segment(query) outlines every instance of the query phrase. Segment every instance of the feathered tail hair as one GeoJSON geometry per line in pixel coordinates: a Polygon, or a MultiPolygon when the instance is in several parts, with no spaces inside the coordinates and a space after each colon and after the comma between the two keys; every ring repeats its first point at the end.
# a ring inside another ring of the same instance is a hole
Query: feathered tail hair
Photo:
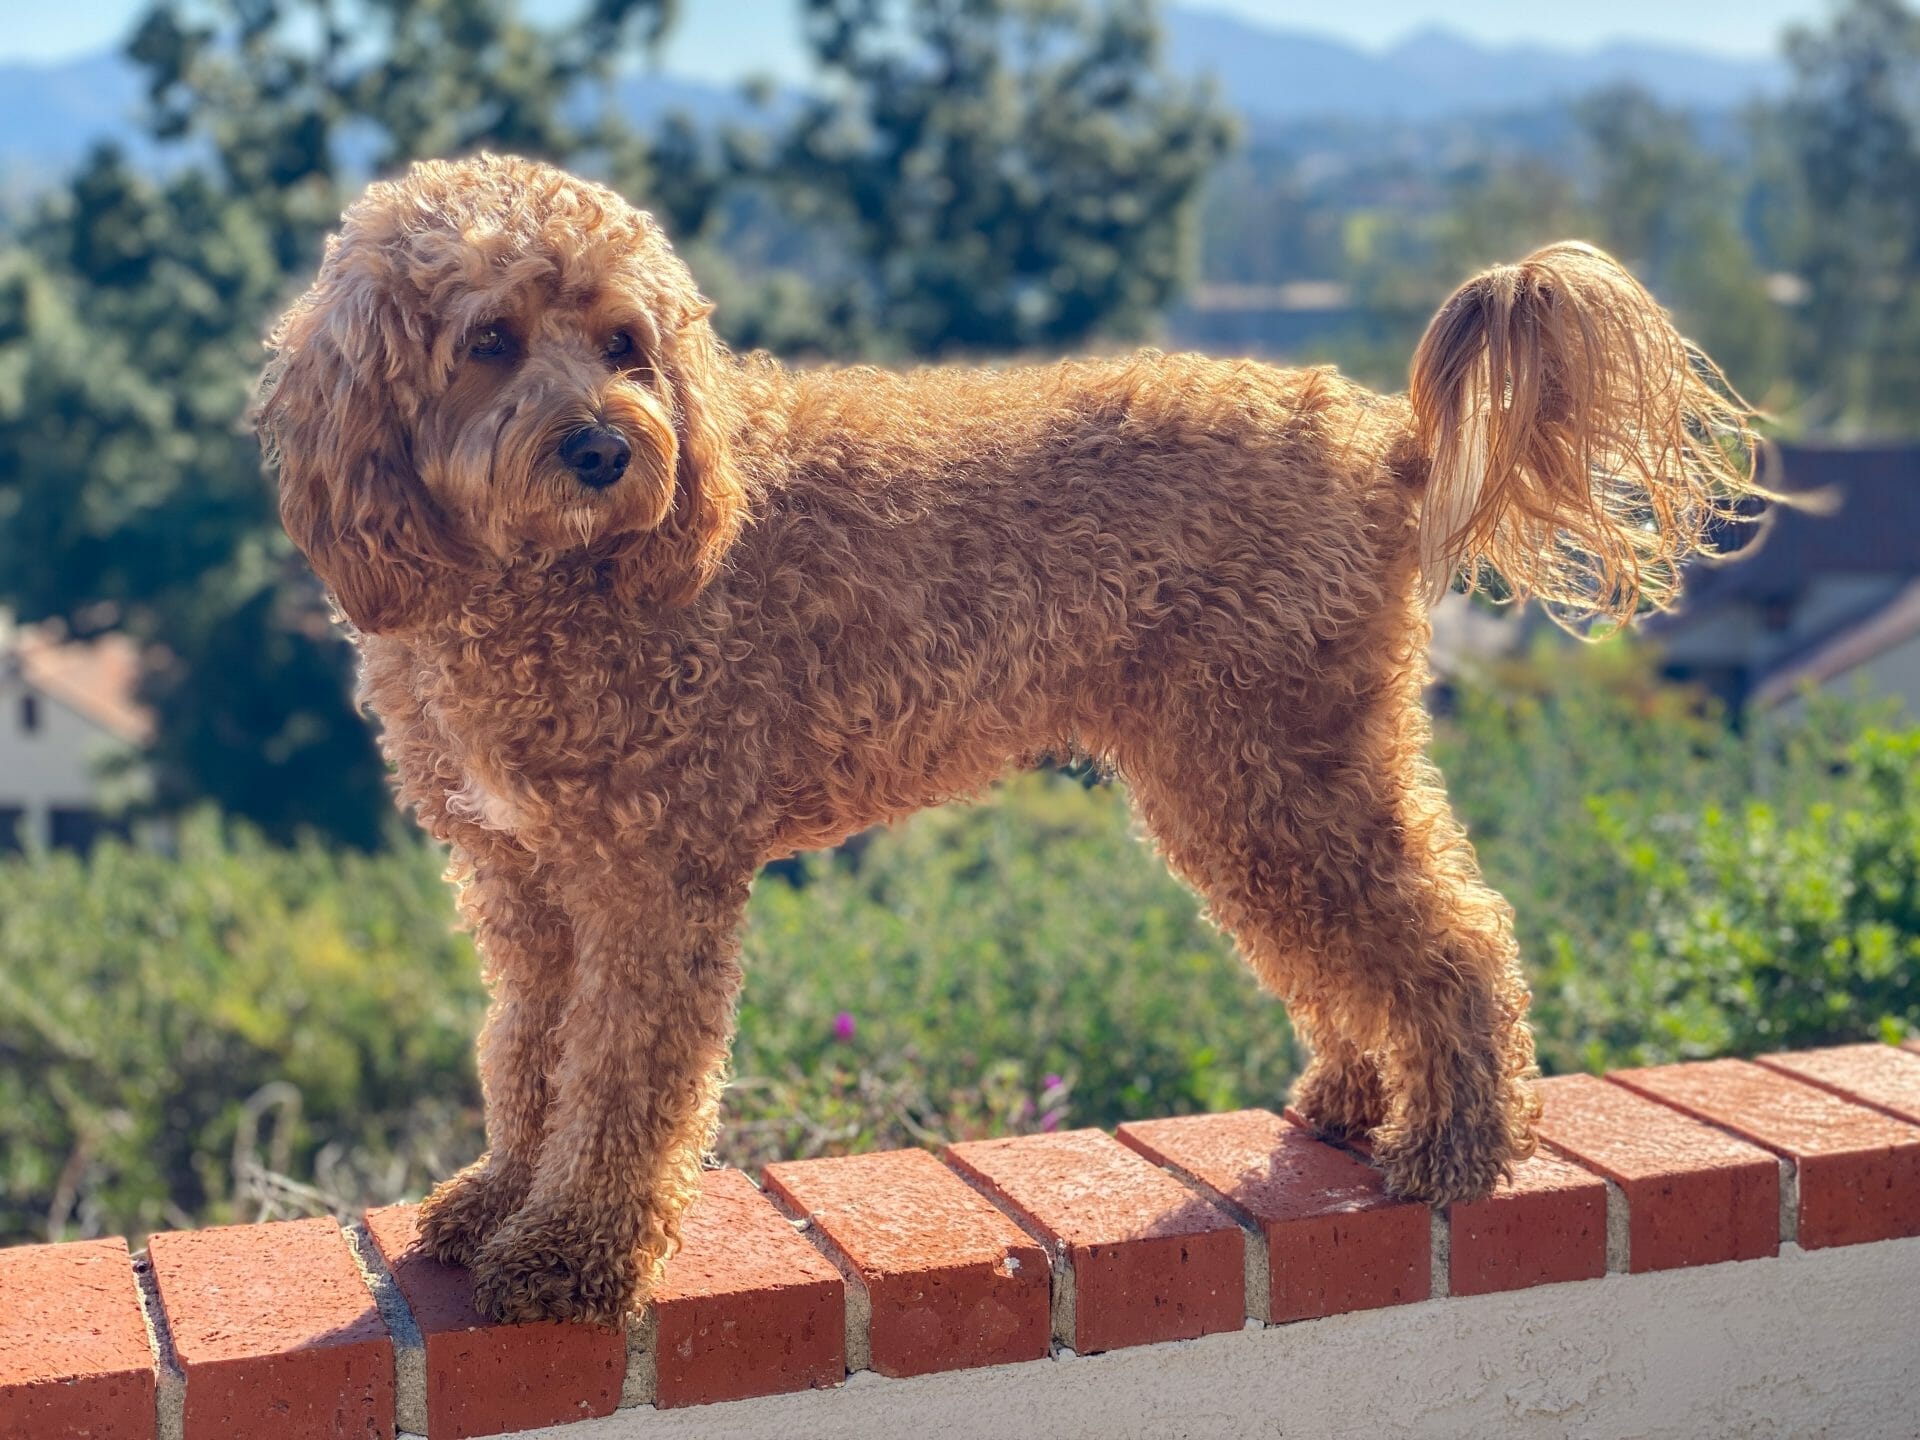
{"type": "Polygon", "coordinates": [[[1560,243],[1472,278],[1451,296],[1430,324],[1413,361],[1410,399],[1431,470],[1421,523],[1421,565],[1431,605],[1464,569],[1470,588],[1494,571],[1518,600],[1537,596],[1563,624],[1618,628],[1644,609],[1663,609],[1676,598],[1682,562],[1712,548],[1715,523],[1737,516],[1748,498],[1779,499],[1757,484],[1754,413],[1709,358],[1680,335],[1656,300],[1611,257],[1583,243],[1560,243]]]}

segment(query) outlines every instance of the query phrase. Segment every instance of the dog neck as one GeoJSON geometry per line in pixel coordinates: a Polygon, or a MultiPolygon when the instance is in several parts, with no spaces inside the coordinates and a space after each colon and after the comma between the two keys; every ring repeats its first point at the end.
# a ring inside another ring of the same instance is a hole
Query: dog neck
{"type": "Polygon", "coordinates": [[[596,631],[617,630],[630,635],[651,630],[664,615],[656,607],[622,594],[614,545],[604,542],[564,552],[530,551],[517,554],[499,567],[473,576],[449,610],[431,620],[415,637],[416,645],[431,651],[459,642],[486,641],[524,646],[561,633],[576,637],[596,631]]]}

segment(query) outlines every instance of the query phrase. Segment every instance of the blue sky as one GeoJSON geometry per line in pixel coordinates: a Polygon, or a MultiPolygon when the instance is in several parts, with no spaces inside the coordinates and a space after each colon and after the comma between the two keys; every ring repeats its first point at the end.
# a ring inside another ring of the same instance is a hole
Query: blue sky
{"type": "MultiPolygon", "coordinates": [[[[1382,46],[1418,28],[1439,24],[1490,42],[1535,41],[1581,49],[1619,38],[1657,41],[1750,56],[1771,52],[1785,24],[1819,19],[1828,8],[1824,0],[1619,0],[1574,4],[1537,0],[1474,0],[1449,5],[1417,0],[1199,0],[1195,6],[1227,11],[1288,28],[1312,29],[1370,47],[1382,46]]],[[[757,71],[790,75],[794,67],[793,0],[682,0],[683,22],[667,57],[671,69],[701,78],[730,79],[757,71]]],[[[143,7],[142,0],[16,0],[0,33],[0,60],[48,60],[88,52],[113,44],[143,7]]],[[[530,0],[535,11],[565,12],[567,0],[530,0]]]]}

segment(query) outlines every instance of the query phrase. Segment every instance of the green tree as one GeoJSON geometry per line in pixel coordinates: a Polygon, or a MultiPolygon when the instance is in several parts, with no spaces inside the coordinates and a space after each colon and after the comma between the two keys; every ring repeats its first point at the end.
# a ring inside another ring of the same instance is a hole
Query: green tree
{"type": "Polygon", "coordinates": [[[804,0],[805,35],[822,84],[768,156],[764,174],[796,222],[821,232],[853,265],[829,282],[842,288],[847,344],[916,354],[1058,349],[1101,335],[1135,335],[1169,303],[1194,265],[1199,190],[1230,139],[1229,125],[1206,90],[1175,81],[1158,67],[1158,29],[1147,0],[898,0],[804,0]]]}
{"type": "Polygon", "coordinates": [[[157,0],[134,30],[127,52],[146,71],[152,133],[163,140],[193,140],[210,148],[223,192],[276,223],[277,261],[288,274],[300,275],[315,262],[314,240],[339,211],[343,184],[363,172],[390,173],[417,157],[460,155],[485,146],[562,162],[597,161],[601,168],[644,164],[644,145],[612,108],[612,82],[622,62],[658,43],[672,19],[676,0],[594,0],[566,23],[541,25],[522,17],[517,0],[365,0],[349,8],[328,0],[157,0]]]}
{"type": "Polygon", "coordinates": [[[286,284],[267,224],[201,172],[190,171],[161,186],[136,175],[113,153],[95,155],[64,196],[42,209],[0,285],[0,476],[0,597],[27,620],[58,617],[77,635],[116,625],[147,646],[152,666],[147,692],[160,720],[154,757],[161,805],[204,794],[286,836],[303,824],[372,845],[387,807],[377,757],[344,689],[348,655],[321,613],[318,595],[277,533],[273,496],[260,476],[257,446],[239,427],[258,360],[257,320],[280,299],[286,284]]]}
{"type": "Polygon", "coordinates": [[[1673,307],[1684,330],[1754,397],[1762,397],[1785,373],[1786,326],[1782,314],[1768,293],[1764,271],[1741,224],[1743,192],[1751,173],[1702,147],[1689,116],[1660,104],[1644,92],[1626,86],[1600,92],[1580,104],[1578,115],[1594,175],[1589,203],[1602,241],[1673,307]]]}
{"type": "Polygon", "coordinates": [[[1913,98],[1920,87],[1920,16],[1899,0],[1848,0],[1823,30],[1800,26],[1789,32],[1785,48],[1794,73],[1794,88],[1781,118],[1810,220],[1800,231],[1800,267],[1810,289],[1802,366],[1824,418],[1841,429],[1910,429],[1916,421],[1915,395],[1920,392],[1920,169],[1920,113],[1913,98]]]}
{"type": "Polygon", "coordinates": [[[1510,156],[1477,162],[1447,178],[1447,203],[1435,214],[1410,220],[1400,212],[1357,214],[1348,230],[1348,263],[1366,323],[1341,358],[1383,387],[1404,385],[1405,362],[1440,298],[1468,274],[1491,264],[1513,260],[1552,240],[1586,238],[1615,253],[1674,312],[1683,329],[1720,363],[1736,385],[1757,399],[1768,398],[1787,372],[1786,325],[1767,289],[1766,273],[1740,220],[1752,169],[1705,148],[1690,117],[1629,86],[1591,94],[1574,107],[1576,164],[1510,156]]]}

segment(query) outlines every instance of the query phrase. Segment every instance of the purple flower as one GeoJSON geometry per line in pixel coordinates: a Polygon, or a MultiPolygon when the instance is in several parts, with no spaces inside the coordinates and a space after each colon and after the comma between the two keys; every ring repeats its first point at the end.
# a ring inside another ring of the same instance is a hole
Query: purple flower
{"type": "Polygon", "coordinates": [[[833,1026],[835,1038],[841,1042],[849,1042],[854,1039],[856,1032],[856,1022],[852,1013],[844,1010],[836,1014],[833,1026]]]}
{"type": "Polygon", "coordinates": [[[1043,1090],[1056,1090],[1064,1084],[1063,1079],[1060,1075],[1050,1073],[1043,1077],[1043,1090]]]}
{"type": "Polygon", "coordinates": [[[1058,1129],[1061,1117],[1059,1111],[1051,1111],[1042,1117],[1039,1128],[1043,1132],[1049,1133],[1058,1129]]]}

